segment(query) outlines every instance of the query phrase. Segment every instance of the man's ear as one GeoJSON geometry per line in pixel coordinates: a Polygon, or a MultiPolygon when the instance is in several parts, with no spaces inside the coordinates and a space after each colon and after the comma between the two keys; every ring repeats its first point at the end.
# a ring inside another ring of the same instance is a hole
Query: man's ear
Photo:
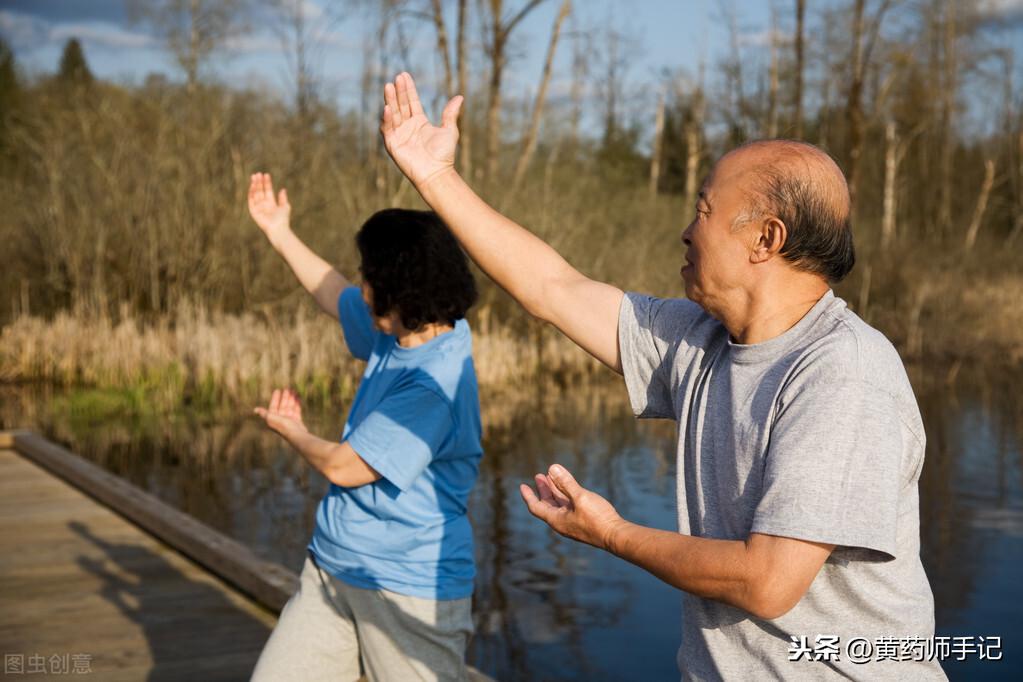
{"type": "Polygon", "coordinates": [[[750,257],[752,263],[766,262],[779,253],[785,244],[787,237],[787,229],[783,222],[776,217],[771,216],[764,219],[757,228],[756,239],[750,257]]]}

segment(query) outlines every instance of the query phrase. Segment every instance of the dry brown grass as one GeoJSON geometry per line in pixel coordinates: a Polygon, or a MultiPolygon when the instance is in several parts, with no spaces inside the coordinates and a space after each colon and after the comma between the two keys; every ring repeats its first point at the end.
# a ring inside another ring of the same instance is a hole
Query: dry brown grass
{"type": "MultiPolygon", "coordinates": [[[[215,402],[260,400],[276,387],[295,386],[314,397],[351,396],[364,366],[347,353],[337,324],[300,306],[287,322],[255,314],[232,315],[213,312],[198,304],[181,304],[172,317],[145,325],[125,308],[117,319],[63,311],[50,320],[22,315],[0,330],[0,382],[39,381],[60,385],[82,385],[109,388],[145,388],[158,404],[174,404],[195,399],[215,402]]],[[[509,329],[486,325],[474,335],[475,360],[480,385],[491,387],[511,386],[534,379],[539,372],[560,377],[591,374],[599,366],[562,336],[536,327],[529,338],[519,337],[509,329]]]]}

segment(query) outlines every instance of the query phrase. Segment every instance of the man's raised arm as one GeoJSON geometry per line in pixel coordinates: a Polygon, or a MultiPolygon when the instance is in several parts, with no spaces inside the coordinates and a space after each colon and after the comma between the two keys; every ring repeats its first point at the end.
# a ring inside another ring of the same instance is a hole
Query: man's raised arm
{"type": "Polygon", "coordinates": [[[624,292],[615,287],[586,278],[542,240],[491,208],[464,182],[453,167],[458,136],[457,119],[463,97],[454,97],[443,110],[441,127],[434,126],[427,120],[410,74],[403,73],[385,87],[385,104],[381,129],[387,151],[426,201],[446,223],[471,257],[485,273],[517,300],[530,314],[552,324],[590,354],[617,372],[622,372],[617,339],[618,314],[624,292]]]}

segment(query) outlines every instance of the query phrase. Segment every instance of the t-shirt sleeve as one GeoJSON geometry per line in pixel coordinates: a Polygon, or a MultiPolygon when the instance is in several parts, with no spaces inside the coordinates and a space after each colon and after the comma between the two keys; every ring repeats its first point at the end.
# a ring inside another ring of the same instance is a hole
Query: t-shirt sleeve
{"type": "Polygon", "coordinates": [[[354,357],[367,361],[380,332],[374,327],[370,313],[362,297],[359,287],[351,286],[342,290],[337,302],[338,314],[347,346],[354,357]]]}
{"type": "Polygon", "coordinates": [[[763,494],[756,509],[751,531],[868,550],[870,558],[885,561],[895,558],[901,470],[905,436],[893,398],[887,392],[860,379],[836,377],[820,378],[791,390],[790,395],[782,397],[771,433],[764,469],[763,494]]]}
{"type": "Polygon", "coordinates": [[[378,473],[404,492],[431,463],[454,432],[454,420],[450,404],[437,392],[418,385],[413,385],[384,399],[350,434],[347,441],[358,455],[378,473]]]}
{"type": "Polygon", "coordinates": [[[636,416],[643,418],[675,418],[671,373],[675,355],[685,334],[699,318],[702,308],[687,299],[661,299],[630,292],[624,296],[619,314],[618,336],[623,373],[632,408],[636,416]]]}

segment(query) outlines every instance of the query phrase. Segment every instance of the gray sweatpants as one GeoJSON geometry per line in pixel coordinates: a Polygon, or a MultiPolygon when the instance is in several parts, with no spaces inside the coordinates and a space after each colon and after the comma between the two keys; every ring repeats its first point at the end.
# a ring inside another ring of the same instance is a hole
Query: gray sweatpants
{"type": "Polygon", "coordinates": [[[307,557],[301,573],[299,588],[282,610],[278,623],[262,651],[251,679],[255,682],[307,681],[356,681],[362,672],[372,682],[416,680],[469,680],[463,656],[472,630],[471,599],[435,600],[406,596],[383,590],[360,589],[335,578],[307,557]]]}

